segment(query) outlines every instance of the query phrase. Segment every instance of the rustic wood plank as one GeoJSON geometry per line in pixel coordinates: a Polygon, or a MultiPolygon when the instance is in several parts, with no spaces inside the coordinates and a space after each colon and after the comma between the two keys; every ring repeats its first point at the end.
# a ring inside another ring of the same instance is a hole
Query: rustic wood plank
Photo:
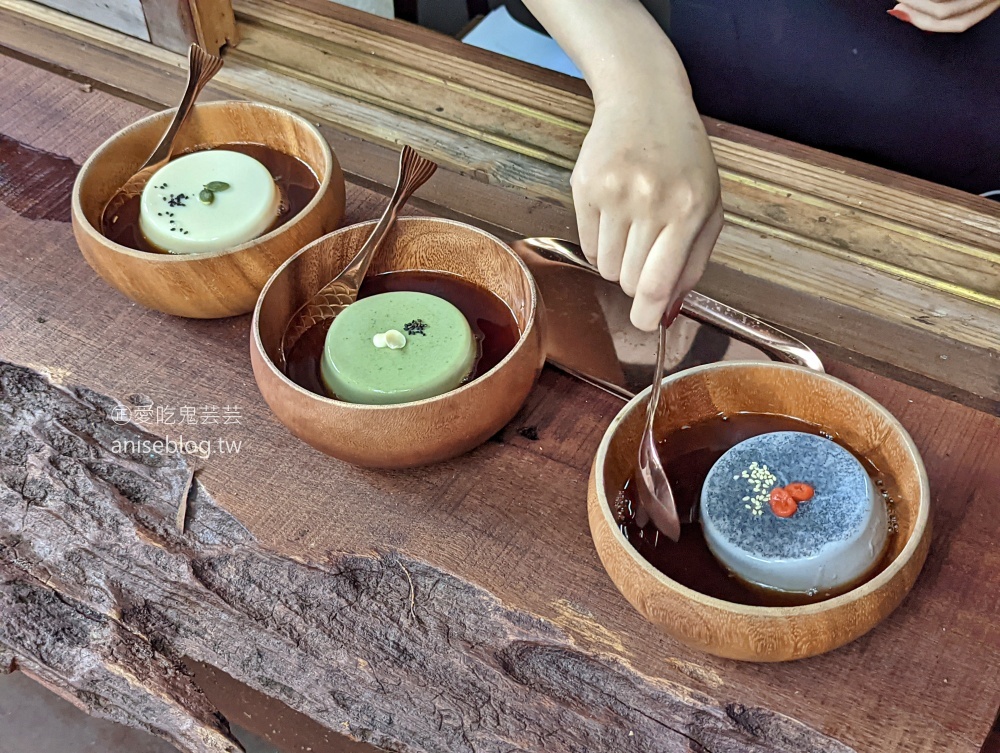
{"type": "Polygon", "coordinates": [[[261,548],[240,522],[218,507],[200,484],[191,490],[187,532],[178,534],[172,520],[191,473],[181,454],[131,449],[158,438],[113,418],[113,402],[90,391],[57,388],[32,371],[0,362],[0,404],[7,416],[0,434],[5,451],[0,462],[0,603],[5,608],[0,640],[20,665],[89,709],[164,737],[187,753],[238,750],[226,727],[175,662],[184,655],[230,670],[243,682],[275,696],[327,726],[382,747],[417,750],[588,749],[680,750],[694,747],[726,753],[849,751],[845,746],[786,717],[760,709],[720,705],[707,695],[645,677],[615,660],[582,651],[561,630],[528,613],[507,608],[488,593],[447,572],[396,553],[340,554],[300,563],[261,548]]]}
{"type": "MultiPolygon", "coordinates": [[[[928,278],[943,258],[956,260],[956,270],[968,260],[981,273],[976,284],[984,291],[1000,276],[991,272],[994,218],[983,211],[984,200],[716,123],[709,125],[731,144],[746,139],[745,158],[750,166],[742,174],[729,170],[742,198],[754,192],[774,198],[761,203],[756,217],[734,212],[713,257],[713,264],[702,285],[704,292],[745,308],[810,338],[829,341],[847,353],[897,373],[911,374],[920,385],[938,385],[946,394],[969,395],[977,405],[996,406],[1000,400],[997,355],[1000,350],[1000,310],[980,300],[986,293],[928,278]],[[904,250],[917,241],[931,244],[912,256],[926,266],[922,272],[876,255],[853,254],[854,243],[904,250]],[[804,186],[812,182],[829,188],[844,217],[817,213],[816,199],[804,186]],[[881,203],[878,215],[849,204],[851,191],[865,191],[881,203]],[[888,187],[901,191],[895,204],[881,198],[888,187]],[[826,236],[806,232],[829,224],[837,229],[826,236]],[[799,182],[782,193],[785,172],[799,182]],[[925,231],[913,227],[934,217],[936,225],[925,231]],[[759,170],[761,180],[747,178],[759,170]],[[960,359],[966,368],[951,368],[960,359]]],[[[266,99],[316,119],[349,171],[380,183],[392,182],[395,158],[391,151],[344,133],[368,133],[386,141],[409,140],[475,182],[442,172],[428,195],[447,214],[467,214],[519,235],[574,235],[572,211],[544,198],[503,189],[502,184],[528,185],[548,169],[545,162],[394,113],[331,91],[326,83],[293,71],[284,73],[252,64],[253,56],[235,54],[208,96],[238,95],[266,99]]],[[[10,23],[0,24],[0,44],[49,61],[146,101],[164,105],[177,96],[183,81],[182,58],[82,23],[51,25],[37,13],[26,17],[24,0],[0,0],[0,12],[10,23]],[[79,45],[61,44],[68,33],[79,45]]],[[[374,40],[382,39],[371,30],[361,29],[374,40]]],[[[554,84],[545,96],[557,96],[554,84]]]]}
{"type": "Polygon", "coordinates": [[[226,47],[236,45],[239,40],[239,34],[235,21],[231,0],[186,0],[189,4],[189,8],[193,19],[196,33],[196,41],[208,50],[220,55],[226,47]]]}
{"type": "MultiPolygon", "coordinates": [[[[1000,420],[849,367],[835,371],[874,395],[901,419],[924,454],[934,492],[935,536],[926,570],[902,608],[868,636],[830,655],[782,666],[748,666],[696,654],[665,639],[640,618],[611,586],[596,557],[587,530],[584,505],[587,468],[601,435],[620,405],[614,398],[548,370],[519,417],[494,441],[450,463],[405,473],[367,473],[330,460],[295,441],[272,417],[256,391],[247,361],[247,318],[209,322],[179,320],[139,309],[111,291],[88,269],[75,247],[66,217],[38,210],[18,192],[19,180],[3,179],[0,188],[0,357],[45,368],[59,379],[89,386],[130,406],[236,406],[240,424],[142,425],[147,430],[200,442],[240,442],[240,451],[216,452],[199,464],[199,488],[221,507],[200,507],[242,521],[259,544],[252,547],[252,557],[286,556],[321,568],[356,557],[382,575],[396,610],[385,612],[407,623],[409,585],[393,558],[448,578],[497,605],[502,614],[526,614],[558,638],[555,664],[525,662],[527,666],[576,672],[579,665],[559,663],[569,655],[595,662],[602,683],[609,665],[629,674],[635,708],[662,713],[662,704],[646,694],[652,686],[673,693],[684,687],[750,728],[769,717],[740,709],[776,710],[857,750],[974,753],[981,748],[1000,703],[1000,614],[993,594],[1000,585],[1000,523],[993,509],[1000,478],[1000,420]],[[537,442],[517,432],[526,425],[536,429],[537,442]]],[[[145,109],[16,61],[0,60],[0,133],[38,149],[31,172],[48,171],[48,185],[63,185],[92,147],[145,109]]],[[[374,216],[383,203],[379,195],[353,187],[350,219],[374,216]]],[[[537,676],[518,675],[521,684],[567,703],[578,689],[559,688],[537,676]]],[[[269,672],[271,685],[256,681],[263,692],[300,704],[295,688],[269,672]]],[[[352,674],[329,685],[344,697],[371,680],[352,674]]],[[[617,735],[634,712],[612,705],[606,725],[617,735]]],[[[469,721],[464,705],[454,702],[443,717],[445,723],[469,721]]],[[[539,723],[571,725],[557,703],[539,723]]],[[[362,601],[343,614],[349,625],[367,605],[362,601]]],[[[371,728],[356,711],[354,735],[371,728]]],[[[777,735],[766,743],[801,750],[777,735]]],[[[46,442],[63,436],[52,423],[46,442]]],[[[91,448],[69,438],[64,448],[91,448]]],[[[91,450],[112,464],[106,448],[91,450]]],[[[79,468],[81,457],[58,461],[79,468]]],[[[221,655],[211,661],[241,664],[221,655]]],[[[63,452],[47,443],[42,453],[63,452]]]]}

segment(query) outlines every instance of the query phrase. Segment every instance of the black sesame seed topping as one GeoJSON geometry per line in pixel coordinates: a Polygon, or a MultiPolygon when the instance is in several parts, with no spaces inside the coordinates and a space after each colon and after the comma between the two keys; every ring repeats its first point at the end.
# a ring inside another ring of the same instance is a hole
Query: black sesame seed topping
{"type": "Polygon", "coordinates": [[[428,325],[422,320],[418,319],[410,322],[403,326],[405,333],[411,336],[417,335],[426,336],[426,332],[425,331],[428,325]]]}

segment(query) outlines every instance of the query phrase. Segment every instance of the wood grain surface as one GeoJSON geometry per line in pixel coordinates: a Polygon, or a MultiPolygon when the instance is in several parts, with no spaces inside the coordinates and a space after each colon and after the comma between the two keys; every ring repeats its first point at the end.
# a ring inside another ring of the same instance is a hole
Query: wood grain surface
{"type": "Polygon", "coordinates": [[[141,0],[150,41],[155,45],[184,54],[190,44],[196,42],[213,54],[219,55],[227,46],[236,44],[238,37],[231,0],[141,0]]]}
{"type": "MultiPolygon", "coordinates": [[[[689,741],[647,720],[665,709],[664,700],[644,694],[652,687],[696,695],[737,723],[733,740],[742,734],[772,750],[801,749],[785,732],[788,717],[859,751],[980,751],[1000,706],[1000,607],[1000,517],[996,513],[996,489],[1000,487],[1000,419],[850,367],[833,365],[832,370],[874,396],[899,418],[923,453],[933,494],[935,531],[928,562],[910,595],[889,619],[866,636],[829,655],[783,665],[738,664],[688,650],[659,633],[624,601],[601,568],[586,526],[586,473],[605,428],[622,405],[616,398],[547,370],[521,413],[494,441],[455,461],[406,473],[360,471],[323,456],[290,436],[268,411],[254,385],[248,359],[249,320],[187,321],[144,310],[111,290],[88,268],[74,245],[61,189],[89,152],[111,133],[147,110],[14,60],[0,60],[0,150],[0,356],[122,400],[155,434],[210,441],[214,449],[209,458],[186,457],[208,495],[246,526],[267,558],[275,552],[309,564],[380,553],[382,564],[397,557],[424,573],[458,583],[562,636],[560,645],[591,662],[620,662],[626,684],[606,684],[606,675],[570,675],[580,687],[597,676],[604,697],[584,696],[584,709],[617,731],[637,720],[647,750],[687,750],[689,741]],[[239,423],[176,424],[182,407],[195,407],[202,418],[228,406],[239,423]],[[12,172],[9,153],[31,149],[31,169],[12,172]]],[[[491,704],[445,694],[437,706],[413,714],[430,716],[442,732],[425,738],[424,749],[467,750],[466,736],[489,719],[491,704]]],[[[565,728],[550,703],[580,688],[552,685],[567,665],[527,662],[537,672],[508,679],[518,688],[548,688],[534,719],[547,731],[565,728]]],[[[367,219],[379,213],[385,199],[372,191],[350,187],[348,219],[367,219]]],[[[349,710],[344,718],[351,732],[378,727],[382,742],[392,735],[386,720],[401,708],[388,701],[380,721],[349,710]]],[[[398,566],[387,564],[386,585],[405,604],[409,588],[398,566]]],[[[418,581],[418,611],[434,591],[434,578],[418,581]]],[[[354,684],[332,678],[330,689],[353,698],[354,684]]],[[[383,660],[394,673],[410,654],[401,652],[383,660]]],[[[443,688],[436,679],[425,691],[433,699],[443,688]]],[[[813,736],[814,749],[837,749],[813,736]]],[[[416,623],[399,634],[410,641],[416,623]]],[[[272,696],[285,691],[259,683],[272,696]]],[[[344,614],[354,621],[360,603],[344,614]]]]}

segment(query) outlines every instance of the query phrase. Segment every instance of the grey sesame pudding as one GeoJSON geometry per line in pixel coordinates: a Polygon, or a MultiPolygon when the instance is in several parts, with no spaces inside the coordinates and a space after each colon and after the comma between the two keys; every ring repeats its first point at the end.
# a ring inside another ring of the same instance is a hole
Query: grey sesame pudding
{"type": "Polygon", "coordinates": [[[778,431],[754,436],[729,449],[712,467],[701,490],[700,516],[707,545],[714,556],[737,578],[753,585],[790,593],[813,594],[845,590],[871,572],[882,559],[889,531],[887,506],[862,464],[849,451],[823,436],[795,431],[778,431]],[[807,488],[808,499],[796,502],[784,489],[807,488]]]}

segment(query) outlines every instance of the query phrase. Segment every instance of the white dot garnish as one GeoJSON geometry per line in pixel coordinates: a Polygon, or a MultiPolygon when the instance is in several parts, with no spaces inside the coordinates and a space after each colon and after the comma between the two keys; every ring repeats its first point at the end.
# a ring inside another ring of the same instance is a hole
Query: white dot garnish
{"type": "Polygon", "coordinates": [[[383,333],[378,333],[372,337],[373,345],[377,348],[389,348],[394,350],[404,348],[407,342],[405,336],[399,330],[391,329],[383,333]]]}
{"type": "Polygon", "coordinates": [[[402,349],[406,344],[406,339],[404,334],[394,329],[386,332],[385,335],[385,341],[387,346],[391,349],[402,349]]]}

